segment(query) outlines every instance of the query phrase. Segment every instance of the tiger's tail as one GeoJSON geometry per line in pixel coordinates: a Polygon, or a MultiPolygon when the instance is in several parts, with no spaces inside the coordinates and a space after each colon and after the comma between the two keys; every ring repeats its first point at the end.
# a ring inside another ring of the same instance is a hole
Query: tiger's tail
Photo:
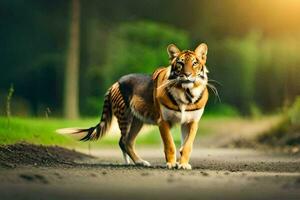
{"type": "Polygon", "coordinates": [[[103,109],[100,122],[95,126],[86,129],[76,128],[65,128],[56,130],[57,133],[64,134],[71,134],[86,133],[86,135],[82,138],[79,140],[81,141],[96,140],[103,137],[106,133],[110,127],[111,125],[113,115],[112,111],[111,94],[111,89],[109,89],[107,93],[105,95],[103,109]]]}

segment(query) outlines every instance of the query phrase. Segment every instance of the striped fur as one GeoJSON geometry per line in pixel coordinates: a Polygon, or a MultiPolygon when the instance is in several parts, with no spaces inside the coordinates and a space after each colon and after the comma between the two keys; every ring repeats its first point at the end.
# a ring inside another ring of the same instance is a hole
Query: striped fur
{"type": "Polygon", "coordinates": [[[113,115],[117,117],[120,130],[124,133],[125,128],[127,131],[128,127],[128,120],[126,115],[126,111],[127,109],[125,104],[124,99],[119,89],[119,83],[115,83],[108,91],[105,96],[102,114],[100,122],[95,126],[85,129],[77,129],[77,130],[73,132],[73,134],[82,133],[86,132],[87,133],[84,137],[80,139],[81,141],[94,140],[98,139],[103,137],[109,129],[111,124],[113,115]]]}
{"type": "Polygon", "coordinates": [[[69,133],[74,134],[83,133],[87,133],[84,137],[80,139],[81,141],[96,140],[103,137],[107,131],[110,127],[112,120],[112,116],[113,118],[111,107],[112,107],[110,98],[111,94],[111,89],[109,89],[105,96],[104,101],[103,109],[100,122],[96,125],[92,127],[85,129],[73,129],[73,130],[69,128],[65,129],[60,129],[56,131],[59,133],[69,133]]]}

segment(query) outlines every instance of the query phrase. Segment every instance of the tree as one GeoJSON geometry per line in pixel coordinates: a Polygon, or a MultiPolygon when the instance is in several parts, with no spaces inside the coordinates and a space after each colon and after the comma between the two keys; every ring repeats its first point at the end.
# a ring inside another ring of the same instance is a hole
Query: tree
{"type": "Polygon", "coordinates": [[[75,119],[79,117],[78,104],[78,92],[79,88],[78,84],[79,80],[79,50],[80,46],[79,42],[80,28],[79,29],[80,23],[80,4],[79,0],[72,0],[71,13],[70,31],[68,52],[67,57],[66,69],[65,74],[64,109],[64,116],[69,119],[75,119]]]}

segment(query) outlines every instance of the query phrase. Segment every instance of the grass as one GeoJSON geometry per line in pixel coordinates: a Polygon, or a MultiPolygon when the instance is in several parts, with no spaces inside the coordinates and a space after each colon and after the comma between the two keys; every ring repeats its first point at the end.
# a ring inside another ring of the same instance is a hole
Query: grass
{"type": "MultiPolygon", "coordinates": [[[[8,118],[4,117],[0,117],[0,144],[11,144],[19,142],[25,142],[37,144],[53,145],[57,145],[71,147],[87,147],[89,142],[79,142],[78,139],[67,135],[60,135],[54,132],[56,129],[68,127],[90,127],[97,123],[98,119],[94,118],[75,120],[36,118],[26,118],[12,117],[8,122],[8,118]]],[[[137,145],[161,145],[161,140],[158,128],[154,126],[146,127],[143,132],[139,134],[137,141],[137,145]]],[[[225,121],[231,118],[225,117],[212,117],[210,116],[200,121],[199,132],[201,136],[213,133],[215,131],[214,124],[222,122],[227,122],[225,121]]],[[[91,143],[93,147],[100,147],[114,145],[118,146],[118,140],[120,135],[115,128],[114,132],[108,134],[99,141],[91,143]]],[[[180,144],[180,126],[175,126],[172,130],[172,134],[174,138],[176,145],[180,144]]]]}
{"type": "Polygon", "coordinates": [[[14,117],[9,119],[2,117],[0,119],[0,144],[10,144],[18,142],[27,142],[37,144],[47,144],[45,145],[55,144],[65,146],[69,146],[76,145],[76,141],[69,137],[68,137],[54,133],[56,129],[70,126],[75,124],[79,126],[88,126],[91,120],[85,120],[71,121],[58,119],[26,118],[18,118],[14,117]]]}

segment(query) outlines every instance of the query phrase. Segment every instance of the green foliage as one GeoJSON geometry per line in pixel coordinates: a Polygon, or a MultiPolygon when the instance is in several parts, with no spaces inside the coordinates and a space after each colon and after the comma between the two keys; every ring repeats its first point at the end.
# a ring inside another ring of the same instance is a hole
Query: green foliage
{"type": "Polygon", "coordinates": [[[300,50],[300,43],[299,38],[287,37],[282,38],[278,38],[270,39],[266,40],[260,44],[260,61],[257,67],[256,80],[254,85],[256,92],[255,97],[256,102],[265,110],[269,111],[275,108],[284,106],[289,105],[293,102],[296,96],[300,94],[300,81],[299,77],[300,69],[300,58],[298,53],[300,50]]]}
{"type": "Polygon", "coordinates": [[[261,111],[263,112],[276,110],[275,108],[281,107],[287,104],[289,105],[300,92],[300,81],[299,77],[300,69],[300,58],[297,52],[300,52],[300,42],[296,38],[290,37],[286,37],[270,39],[263,38],[259,32],[253,32],[242,38],[228,38],[217,43],[212,42],[209,46],[210,51],[208,57],[208,66],[210,70],[210,77],[220,82],[222,86],[218,87],[221,99],[223,103],[228,104],[237,108],[244,114],[254,114],[253,112],[261,111]],[[255,104],[255,111],[253,106],[255,104]]]}
{"type": "Polygon", "coordinates": [[[210,75],[215,79],[220,82],[221,82],[222,86],[219,90],[221,95],[221,98],[224,103],[230,104],[240,109],[244,113],[248,112],[250,103],[253,101],[254,93],[253,83],[255,79],[255,72],[259,56],[258,45],[259,34],[253,33],[242,39],[234,38],[228,38],[221,42],[211,44],[209,46],[211,50],[209,54],[208,63],[208,67],[212,69],[210,75]]]}
{"type": "Polygon", "coordinates": [[[290,120],[292,124],[300,127],[300,96],[298,96],[297,99],[296,99],[288,113],[290,120]]]}
{"type": "Polygon", "coordinates": [[[254,103],[250,104],[250,116],[253,118],[261,118],[259,117],[263,116],[262,112],[258,106],[254,103]]]}
{"type": "Polygon", "coordinates": [[[91,116],[98,116],[100,118],[103,106],[104,95],[102,96],[90,96],[86,97],[85,105],[83,105],[84,109],[84,114],[91,116]]]}
{"type": "Polygon", "coordinates": [[[207,108],[205,112],[205,116],[210,116],[217,117],[215,116],[221,117],[219,116],[226,117],[236,117],[240,115],[239,111],[234,107],[227,104],[222,103],[218,104],[212,105],[207,108]]]}
{"type": "Polygon", "coordinates": [[[300,97],[297,97],[297,98],[291,107],[285,110],[286,111],[282,114],[281,118],[277,124],[269,130],[264,133],[261,134],[257,139],[259,142],[267,144],[278,147],[283,146],[294,146],[298,148],[300,143],[300,97]]]}
{"type": "MultiPolygon", "coordinates": [[[[291,0],[283,3],[279,0],[275,2],[256,0],[241,3],[237,0],[227,0],[216,6],[214,1],[200,0],[184,4],[185,10],[190,11],[179,16],[183,3],[179,0],[173,0],[172,4],[162,1],[153,1],[146,7],[142,1],[133,0],[129,4],[121,1],[82,1],[81,8],[80,74],[80,109],[82,116],[99,116],[104,93],[111,84],[124,74],[133,73],[152,73],[155,68],[169,63],[165,47],[170,43],[175,43],[182,49],[191,49],[201,42],[205,42],[209,45],[208,64],[210,72],[209,76],[222,83],[223,87],[218,87],[222,102],[236,108],[242,114],[259,115],[259,112],[273,112],[291,104],[300,92],[300,81],[299,77],[300,69],[300,47],[299,26],[300,14],[297,10],[298,2],[291,0]],[[150,21],[140,21],[146,19],[150,21]]],[[[25,115],[44,116],[44,111],[48,107],[52,110],[51,116],[60,116],[62,112],[64,71],[70,15],[70,1],[32,1],[5,0],[0,2],[1,7],[3,29],[1,29],[0,68],[0,114],[5,116],[5,97],[10,84],[14,83],[16,91],[11,103],[13,115],[25,115]]],[[[207,110],[215,107],[212,96],[207,110]]]]}
{"type": "Polygon", "coordinates": [[[146,73],[151,74],[156,68],[168,65],[168,55],[166,49],[170,43],[174,43],[183,48],[189,48],[189,40],[187,34],[185,32],[166,25],[148,21],[140,21],[138,22],[122,23],[113,31],[109,37],[107,46],[106,61],[102,71],[102,77],[107,87],[123,75],[131,73],[146,73]]]}

